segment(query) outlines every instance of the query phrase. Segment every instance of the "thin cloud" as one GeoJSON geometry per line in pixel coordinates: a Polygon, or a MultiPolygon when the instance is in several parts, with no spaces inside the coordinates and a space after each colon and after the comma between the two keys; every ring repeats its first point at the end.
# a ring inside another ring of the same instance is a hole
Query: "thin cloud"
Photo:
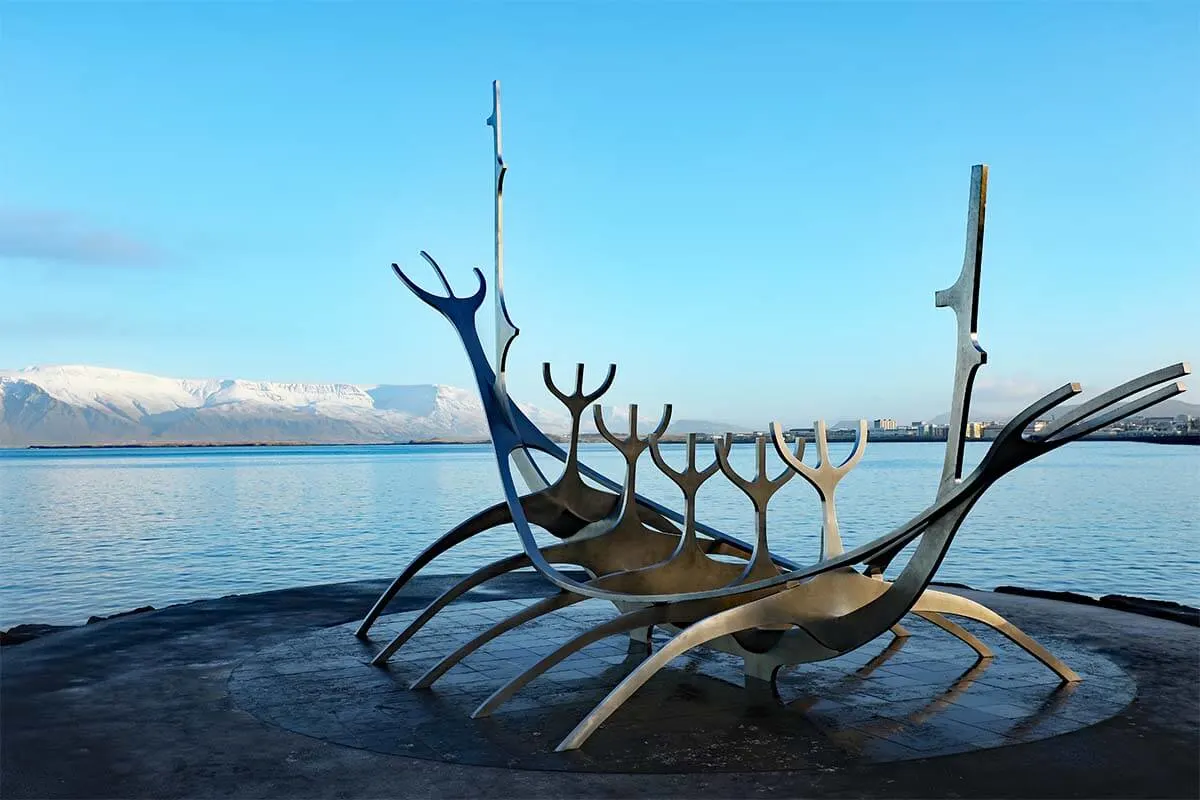
{"type": "Polygon", "coordinates": [[[974,400],[986,403],[1022,403],[1029,402],[1042,396],[1046,390],[1043,383],[1027,378],[1021,377],[981,377],[974,383],[972,394],[974,400]]]}
{"type": "Polygon", "coordinates": [[[68,341],[134,337],[136,333],[128,324],[109,318],[57,313],[34,313],[0,318],[0,337],[8,339],[30,339],[36,341],[64,340],[68,341]]]}
{"type": "Polygon", "coordinates": [[[86,266],[133,267],[155,266],[162,262],[163,254],[154,246],[121,233],[92,226],[85,221],[65,213],[0,207],[0,259],[35,260],[86,266]]]}

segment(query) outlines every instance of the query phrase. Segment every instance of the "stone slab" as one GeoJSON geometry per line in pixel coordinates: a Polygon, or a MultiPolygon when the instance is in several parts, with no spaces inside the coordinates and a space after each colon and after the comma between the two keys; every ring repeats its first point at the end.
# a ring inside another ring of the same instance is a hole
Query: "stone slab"
{"type": "MultiPolygon", "coordinates": [[[[1110,659],[1062,640],[1044,642],[1085,679],[1070,685],[998,634],[981,626],[977,632],[998,655],[980,660],[972,650],[921,619],[906,623],[914,635],[897,639],[889,635],[840,658],[790,669],[778,677],[779,698],[745,690],[740,658],[701,647],[676,660],[646,685],[576,753],[556,753],[553,747],[593,705],[646,657],[646,648],[622,635],[594,643],[538,678],[489,718],[472,720],[469,713],[494,690],[570,638],[617,614],[610,604],[592,599],[530,622],[495,639],[447,672],[428,692],[407,687],[443,655],[529,604],[528,599],[451,605],[408,641],[382,670],[368,664],[379,648],[420,613],[406,612],[381,618],[367,643],[354,638],[354,624],[323,629],[260,652],[238,665],[229,683],[235,705],[274,725],[330,742],[379,752],[447,762],[525,769],[602,772],[716,772],[848,769],[856,764],[922,758],[1018,744],[1068,733],[1111,718],[1134,700],[1136,682],[1110,659]]],[[[668,637],[656,631],[656,643],[668,637]]]]}

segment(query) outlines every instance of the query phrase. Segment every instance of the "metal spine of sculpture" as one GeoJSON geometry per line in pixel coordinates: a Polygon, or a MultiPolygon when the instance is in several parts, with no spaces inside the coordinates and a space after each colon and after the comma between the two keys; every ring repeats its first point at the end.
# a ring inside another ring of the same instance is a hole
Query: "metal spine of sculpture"
{"type": "Polygon", "coordinates": [[[937,495],[942,498],[961,477],[966,429],[975,374],[981,366],[987,363],[987,354],[978,343],[978,311],[984,235],[988,168],[985,164],[972,167],[969,196],[966,244],[963,267],[958,278],[952,286],[935,294],[935,306],[952,308],[956,315],[957,333],[956,361],[951,411],[943,469],[937,495]]]}
{"type": "MultiPolygon", "coordinates": [[[[510,318],[505,302],[504,287],[503,197],[504,182],[507,171],[502,152],[502,126],[500,88],[500,81],[493,81],[493,109],[485,124],[493,129],[494,155],[494,266],[493,279],[495,330],[494,354],[495,362],[495,393],[506,415],[512,420],[511,401],[508,395],[506,382],[507,360],[509,348],[520,332],[510,318]]],[[[521,448],[513,452],[513,458],[528,488],[534,492],[547,488],[548,482],[526,448],[521,448]]]]}
{"type": "Polygon", "coordinates": [[[578,461],[579,422],[584,409],[612,385],[614,367],[597,393],[583,394],[581,365],[572,396],[556,389],[545,364],[546,383],[572,415],[571,442],[565,454],[509,400],[504,380],[505,355],[517,331],[508,318],[502,294],[502,195],[504,166],[500,151],[499,85],[494,86],[493,118],[496,155],[496,370],[489,365],[473,321],[487,289],[483,274],[475,270],[480,287],[471,297],[456,298],[439,266],[425,253],[447,293],[439,297],[419,287],[393,264],[396,274],[415,295],[450,320],[467,350],[489,426],[506,503],[473,516],[422,553],[380,600],[358,631],[362,636],[402,584],[437,555],[478,532],[503,521],[514,524],[523,552],[486,566],[445,592],[374,658],[379,665],[447,603],[475,585],[511,569],[531,565],[560,592],[535,603],[464,644],[415,681],[412,688],[426,688],[466,655],[514,626],[591,597],[612,602],[621,613],[566,642],[485,700],[472,716],[487,716],[533,678],[593,641],[624,632],[646,640],[650,627],[661,626],[675,635],[620,682],[560,743],[558,750],[577,748],[623,703],[672,658],[703,644],[742,656],[748,683],[760,678],[771,685],[780,666],[830,658],[856,649],[887,632],[908,635],[897,623],[909,612],[921,616],[990,659],[992,650],[945,614],[973,620],[1000,632],[1070,683],[1080,676],[1006,620],[969,598],[927,588],[956,534],[978,499],[1000,478],[1029,461],[1184,391],[1176,379],[1191,372],[1183,362],[1142,375],[1064,413],[1036,434],[1026,434],[1032,424],[1081,392],[1078,384],[1066,384],[1027,407],[1003,428],[977,467],[962,476],[964,437],[974,375],[987,358],[977,340],[987,167],[972,168],[966,253],[958,280],[934,299],[957,314],[957,345],[951,421],[942,474],[933,504],[893,530],[846,551],[841,541],[834,496],[837,485],[862,457],[866,441],[865,423],[861,423],[854,451],[841,465],[832,465],[823,422],[815,425],[819,462],[814,468],[802,463],[803,441],[790,453],[778,423],[771,424],[771,437],[786,470],[774,479],[766,475],[765,436],[756,439],[756,477],[740,477],[728,461],[732,437],[715,442],[716,464],[697,470],[694,435],[687,439],[687,467],[680,471],[668,466],[659,445],[671,413],[669,405],[654,435],[638,437],[636,405],[630,408],[630,434],[621,438],[609,431],[596,404],[596,428],[626,459],[626,480],[619,486],[578,461]],[[820,560],[802,568],[769,550],[766,511],[770,498],[797,472],[818,492],[822,507],[820,560]],[[754,546],[697,522],[696,491],[719,470],[752,500],[756,515],[754,546]],[[682,515],[636,494],[637,460],[647,448],[655,464],[682,490],[685,509],[682,515]],[[512,464],[524,475],[522,459],[535,449],[564,462],[564,473],[554,485],[531,483],[533,494],[518,495],[512,464]],[[894,581],[884,580],[883,571],[909,544],[916,547],[894,581]],[[530,525],[545,527],[564,541],[538,547],[530,525]],[[594,577],[582,582],[556,568],[564,563],[582,566],[594,577]],[[741,557],[737,564],[709,557],[714,552],[741,557]],[[609,492],[587,487],[584,477],[600,482],[609,492]],[[666,519],[684,523],[682,535],[666,519]]]}

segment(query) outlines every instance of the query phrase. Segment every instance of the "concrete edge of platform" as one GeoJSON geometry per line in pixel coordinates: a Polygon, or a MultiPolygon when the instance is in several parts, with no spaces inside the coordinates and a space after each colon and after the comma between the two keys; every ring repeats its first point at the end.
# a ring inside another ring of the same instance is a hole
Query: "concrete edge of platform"
{"type": "MultiPolygon", "coordinates": [[[[996,593],[1027,596],[1078,604],[1100,606],[1119,611],[1174,621],[1200,628],[1200,609],[1173,601],[1168,601],[1129,595],[1113,594],[1096,597],[1071,591],[1052,590],[1006,585],[1000,585],[989,591],[996,593]]],[[[135,615],[218,599],[227,599],[248,596],[244,594],[231,594],[216,598],[207,598],[168,605],[161,609],[148,605],[104,616],[92,615],[82,625],[61,625],[42,623],[20,623],[0,632],[0,647],[22,644],[48,635],[135,615]]],[[[972,591],[985,591],[964,583],[932,581],[931,586],[972,591]]],[[[313,584],[311,588],[345,585],[362,585],[364,581],[313,584]]],[[[265,594],[292,591],[296,586],[249,594],[265,594]]],[[[464,576],[437,576],[450,579],[464,576]]]]}

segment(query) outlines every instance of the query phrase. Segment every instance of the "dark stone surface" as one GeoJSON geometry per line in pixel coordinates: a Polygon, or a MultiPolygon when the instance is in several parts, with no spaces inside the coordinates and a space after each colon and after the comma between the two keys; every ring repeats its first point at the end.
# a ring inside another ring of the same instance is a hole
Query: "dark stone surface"
{"type": "MultiPolygon", "coordinates": [[[[816,795],[840,797],[1200,797],[1200,630],[1179,623],[1105,609],[1012,595],[968,592],[1051,646],[1094,655],[1119,667],[1138,686],[1135,700],[1104,721],[1063,735],[950,755],[883,761],[860,758],[845,766],[816,765],[797,769],[738,773],[642,774],[530,771],[404,757],[336,744],[287,731],[238,707],[230,693],[231,674],[263,651],[357,620],[387,583],[381,581],[305,588],[194,603],[84,626],[3,650],[0,691],[0,790],[5,798],[46,797],[565,797],[816,795]]],[[[982,707],[964,706],[926,738],[885,741],[886,747],[936,746],[948,737],[963,736],[962,724],[983,731],[1024,715],[1029,709],[998,702],[982,707]]],[[[533,575],[516,575],[490,583],[491,591],[464,598],[464,602],[547,595],[546,585],[533,575]]],[[[657,738],[636,739],[632,728],[623,746],[650,751],[677,735],[707,741],[683,715],[657,738]]],[[[399,612],[427,603],[450,579],[418,579],[394,604],[399,612]]],[[[929,702],[928,686],[916,687],[908,700],[900,700],[902,680],[895,680],[883,709],[893,715],[913,712],[904,702],[929,702]]],[[[725,692],[724,684],[706,675],[687,678],[693,688],[725,692]]],[[[422,741],[431,749],[445,746],[436,727],[422,741]]],[[[999,654],[993,668],[1024,657],[1010,649],[999,654]]],[[[852,727],[865,712],[837,710],[852,727]]],[[[1055,724],[1078,726],[1064,707],[1055,724]]],[[[773,732],[769,719],[746,736],[773,732]]]]}
{"type": "Polygon", "coordinates": [[[0,646],[10,646],[24,643],[49,634],[71,629],[76,626],[62,626],[42,624],[22,624],[13,627],[6,631],[0,631],[0,646]]]}
{"type": "Polygon", "coordinates": [[[894,761],[1011,745],[1071,732],[1113,716],[1134,699],[1135,682],[1110,660],[1058,640],[1045,643],[1084,677],[1084,682],[1063,686],[1056,675],[992,631],[979,631],[998,657],[980,661],[968,647],[919,619],[909,624],[914,636],[894,641],[889,635],[851,654],[826,662],[799,666],[779,677],[780,701],[750,697],[743,686],[740,658],[704,648],[690,652],[653,678],[576,753],[554,753],[554,747],[582,716],[645,657],[645,650],[618,636],[593,644],[532,682],[489,719],[471,720],[468,715],[490,692],[574,635],[616,614],[609,604],[590,600],[504,633],[445,674],[430,691],[409,691],[408,685],[445,654],[530,602],[512,600],[451,606],[407,643],[383,671],[368,664],[378,647],[417,615],[412,612],[385,617],[372,632],[375,643],[354,639],[352,625],[325,629],[259,653],[236,668],[229,684],[236,705],[273,724],[331,742],[386,753],[458,763],[540,770],[619,772],[707,772],[844,769],[860,761],[894,761]]]}
{"type": "Polygon", "coordinates": [[[1170,601],[1151,600],[1143,598],[1120,595],[1105,595],[1098,600],[1101,606],[1184,623],[1200,627],[1200,609],[1170,601]]]}
{"type": "Polygon", "coordinates": [[[1096,605],[1121,611],[1175,621],[1200,628],[1200,609],[1174,602],[1122,595],[1105,595],[1099,598],[1072,592],[1052,591],[1003,585],[995,588],[995,592],[1003,594],[1014,594],[1086,605],[1096,605]]]}
{"type": "Polygon", "coordinates": [[[85,624],[90,625],[102,622],[136,614],[144,613],[156,610],[153,606],[148,605],[106,616],[102,616],[94,615],[89,617],[85,624]]]}
{"type": "Polygon", "coordinates": [[[1099,600],[1091,596],[1068,591],[1057,591],[1027,588],[1006,585],[1002,585],[995,588],[995,593],[1020,595],[1085,605],[1099,605],[1099,600]]]}

